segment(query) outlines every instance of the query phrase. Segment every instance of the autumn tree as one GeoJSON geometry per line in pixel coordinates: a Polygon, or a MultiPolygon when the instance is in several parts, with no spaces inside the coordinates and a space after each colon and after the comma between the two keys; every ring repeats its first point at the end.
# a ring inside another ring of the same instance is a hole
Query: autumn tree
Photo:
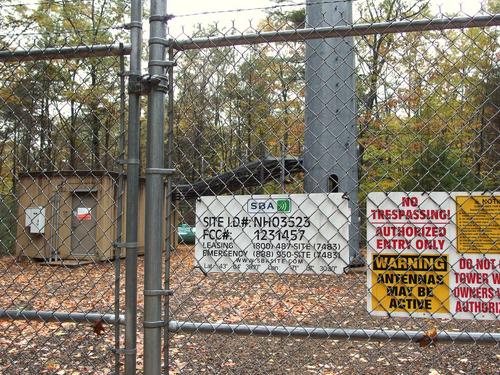
{"type": "MultiPolygon", "coordinates": [[[[86,59],[41,61],[5,64],[0,74],[4,77],[0,98],[3,102],[1,112],[5,133],[12,127],[16,132],[9,137],[13,154],[13,176],[20,170],[36,170],[66,168],[77,168],[94,169],[111,168],[112,153],[117,144],[111,140],[116,137],[118,113],[118,66],[116,58],[91,58],[86,59]]],[[[110,44],[124,34],[114,28],[125,18],[125,2],[121,0],[96,0],[91,2],[50,1],[41,3],[35,7],[17,6],[5,17],[6,24],[11,28],[15,40],[5,48],[43,49],[52,47],[81,45],[110,44]]]]}

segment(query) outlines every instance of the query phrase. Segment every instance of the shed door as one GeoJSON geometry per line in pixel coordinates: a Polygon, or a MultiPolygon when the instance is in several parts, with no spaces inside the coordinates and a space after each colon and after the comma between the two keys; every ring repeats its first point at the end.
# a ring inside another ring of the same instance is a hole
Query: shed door
{"type": "Polygon", "coordinates": [[[72,233],[71,241],[72,255],[78,257],[96,255],[96,211],[97,201],[94,194],[86,192],[78,192],[73,194],[72,209],[72,233]]]}

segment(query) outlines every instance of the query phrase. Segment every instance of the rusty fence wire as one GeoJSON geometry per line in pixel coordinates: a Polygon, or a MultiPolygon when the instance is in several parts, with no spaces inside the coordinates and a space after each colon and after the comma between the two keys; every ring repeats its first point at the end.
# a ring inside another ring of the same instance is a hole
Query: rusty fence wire
{"type": "Polygon", "coordinates": [[[42,2],[5,1],[0,4],[0,22],[3,26],[0,37],[0,374],[40,374],[44,373],[73,374],[103,374],[118,373],[120,368],[119,350],[123,343],[119,326],[123,323],[123,270],[122,259],[125,253],[119,246],[124,235],[124,195],[126,180],[124,176],[126,103],[125,72],[126,65],[125,56],[131,53],[123,26],[128,9],[126,4],[106,1],[42,2]]]}
{"type": "MultiPolygon", "coordinates": [[[[432,3],[421,1],[312,1],[296,6],[271,6],[260,20],[246,24],[215,22],[183,30],[190,14],[169,20],[170,60],[175,60],[165,129],[170,138],[165,150],[167,166],[175,169],[167,217],[166,287],[174,293],[166,301],[165,365],[173,373],[393,373],[496,373],[498,358],[500,302],[498,285],[499,185],[499,22],[498,7],[490,2],[475,14],[436,15],[432,3]]],[[[221,12],[202,14],[215,19],[221,12]]]]}

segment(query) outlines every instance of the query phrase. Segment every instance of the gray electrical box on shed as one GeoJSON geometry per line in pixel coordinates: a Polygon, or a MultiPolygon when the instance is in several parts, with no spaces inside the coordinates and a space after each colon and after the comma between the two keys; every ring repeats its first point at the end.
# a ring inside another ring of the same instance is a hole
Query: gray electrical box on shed
{"type": "Polygon", "coordinates": [[[25,213],[25,226],[29,228],[29,232],[32,234],[43,234],[45,227],[45,208],[41,207],[29,207],[31,208],[26,208],[25,213]]]}

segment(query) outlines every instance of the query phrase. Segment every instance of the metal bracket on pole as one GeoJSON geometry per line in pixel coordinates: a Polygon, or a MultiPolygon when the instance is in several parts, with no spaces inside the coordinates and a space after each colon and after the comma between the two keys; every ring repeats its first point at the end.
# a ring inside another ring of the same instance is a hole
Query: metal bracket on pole
{"type": "Polygon", "coordinates": [[[144,295],[147,296],[171,296],[174,294],[173,290],[169,290],[162,289],[158,290],[144,290],[144,295]]]}
{"type": "Polygon", "coordinates": [[[124,24],[123,26],[125,30],[131,30],[133,28],[142,29],[142,22],[138,21],[135,21],[124,24]]]}
{"type": "Polygon", "coordinates": [[[131,354],[135,354],[137,353],[137,349],[136,348],[128,349],[120,348],[122,349],[117,350],[113,348],[112,351],[112,352],[117,353],[123,355],[131,354]]]}
{"type": "Polygon", "coordinates": [[[175,169],[159,168],[147,168],[145,172],[146,174],[171,176],[171,175],[175,174],[176,170],[175,169]]]}
{"type": "Polygon", "coordinates": [[[146,89],[143,83],[143,76],[139,75],[140,74],[129,73],[130,79],[129,77],[128,88],[128,93],[130,94],[134,94],[143,95],[147,93],[146,89]]]}
{"type": "Polygon", "coordinates": [[[158,21],[166,23],[167,22],[175,17],[174,15],[170,15],[168,14],[163,16],[161,15],[153,15],[149,17],[149,21],[151,22],[158,21]]]}
{"type": "Polygon", "coordinates": [[[151,60],[148,64],[148,66],[158,66],[167,68],[171,68],[177,65],[175,61],[161,60],[151,60]]]}
{"type": "Polygon", "coordinates": [[[114,242],[113,245],[116,248],[127,248],[125,249],[133,248],[137,248],[138,244],[137,242],[125,243],[114,242]]]}
{"type": "Polygon", "coordinates": [[[150,46],[152,44],[160,44],[166,46],[164,47],[169,47],[172,45],[173,41],[170,39],[163,38],[157,37],[152,37],[154,38],[150,38],[149,42],[150,46]]]}
{"type": "Polygon", "coordinates": [[[141,76],[130,74],[129,84],[128,89],[129,94],[133,94],[144,95],[148,94],[153,86],[157,88],[160,91],[164,92],[168,92],[168,79],[165,75],[161,75],[157,74],[153,75],[146,74],[141,76]]]}
{"type": "Polygon", "coordinates": [[[117,162],[118,164],[123,165],[139,165],[140,163],[139,159],[119,159],[117,162]]]}
{"type": "Polygon", "coordinates": [[[162,321],[144,321],[143,323],[143,327],[146,328],[156,328],[168,326],[168,322],[162,321]]]}

